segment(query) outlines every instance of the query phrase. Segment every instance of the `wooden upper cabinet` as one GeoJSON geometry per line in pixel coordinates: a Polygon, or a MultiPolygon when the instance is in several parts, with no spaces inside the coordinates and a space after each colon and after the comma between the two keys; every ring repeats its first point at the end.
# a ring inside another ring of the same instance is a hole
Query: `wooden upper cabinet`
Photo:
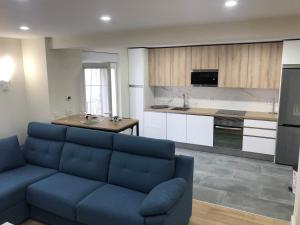
{"type": "Polygon", "coordinates": [[[177,48],[172,48],[171,69],[171,86],[189,86],[191,82],[190,83],[191,71],[191,47],[179,47],[177,48]]]}
{"type": "Polygon", "coordinates": [[[280,85],[281,69],[282,54],[283,42],[273,42],[271,43],[258,43],[249,45],[249,60],[248,75],[247,88],[267,88],[278,89],[280,85]]]}
{"type": "Polygon", "coordinates": [[[219,46],[219,80],[218,85],[219,87],[238,88],[245,88],[247,85],[248,68],[249,46],[248,44],[235,44],[231,45],[223,45],[219,46]]]}
{"type": "Polygon", "coordinates": [[[199,46],[197,47],[192,47],[192,69],[217,69],[219,68],[219,64],[218,51],[219,50],[218,46],[199,46]]]}
{"type": "Polygon", "coordinates": [[[170,86],[171,84],[171,56],[172,49],[170,48],[157,48],[155,49],[149,49],[149,82],[150,86],[170,86]]]}

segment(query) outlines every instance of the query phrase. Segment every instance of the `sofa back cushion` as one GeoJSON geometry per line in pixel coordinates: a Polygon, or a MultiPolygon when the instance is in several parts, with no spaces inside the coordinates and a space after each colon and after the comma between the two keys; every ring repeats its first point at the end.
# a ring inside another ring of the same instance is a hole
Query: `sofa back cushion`
{"type": "Polygon", "coordinates": [[[24,146],[25,156],[26,161],[32,164],[44,167],[55,169],[59,169],[60,158],[64,143],[67,127],[65,126],[40,123],[33,122],[28,124],[28,137],[26,141],[24,146]]]}
{"type": "Polygon", "coordinates": [[[110,183],[146,193],[150,192],[154,187],[160,183],[173,178],[175,169],[175,146],[174,142],[133,136],[118,134],[114,135],[114,150],[111,158],[108,183],[110,183]]]}
{"type": "Polygon", "coordinates": [[[67,131],[66,142],[64,146],[61,160],[60,165],[60,171],[70,174],[82,177],[96,180],[104,182],[107,182],[109,163],[111,157],[113,141],[113,134],[106,132],[92,130],[77,128],[68,128],[67,131]]]}
{"type": "Polygon", "coordinates": [[[1,172],[19,167],[25,166],[25,161],[19,145],[18,138],[15,136],[12,137],[0,140],[0,172],[1,172]]]}

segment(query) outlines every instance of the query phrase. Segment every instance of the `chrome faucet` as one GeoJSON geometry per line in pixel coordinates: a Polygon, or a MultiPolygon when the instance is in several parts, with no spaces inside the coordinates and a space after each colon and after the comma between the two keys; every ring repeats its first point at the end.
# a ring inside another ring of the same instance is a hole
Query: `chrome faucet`
{"type": "Polygon", "coordinates": [[[188,108],[189,107],[188,104],[188,98],[187,100],[188,96],[188,95],[184,93],[183,96],[183,106],[184,108],[188,108]]]}

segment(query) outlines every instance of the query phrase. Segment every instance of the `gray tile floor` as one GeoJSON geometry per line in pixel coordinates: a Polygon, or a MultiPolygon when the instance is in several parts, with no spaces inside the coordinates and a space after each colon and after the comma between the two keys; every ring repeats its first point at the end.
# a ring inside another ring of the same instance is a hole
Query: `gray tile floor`
{"type": "Polygon", "coordinates": [[[177,148],[175,153],[193,156],[195,160],[194,179],[194,198],[200,200],[225,206],[242,210],[283,220],[290,220],[293,211],[294,195],[287,190],[292,181],[292,168],[285,166],[277,165],[273,163],[263,161],[203,152],[177,148]]]}

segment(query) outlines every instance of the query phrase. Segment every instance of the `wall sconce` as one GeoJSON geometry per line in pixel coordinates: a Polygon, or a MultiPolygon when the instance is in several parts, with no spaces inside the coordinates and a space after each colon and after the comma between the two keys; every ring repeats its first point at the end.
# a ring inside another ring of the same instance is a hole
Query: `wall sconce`
{"type": "Polygon", "coordinates": [[[0,58],[0,89],[3,91],[8,91],[9,89],[10,83],[12,76],[15,71],[15,63],[12,57],[8,56],[5,56],[0,58]]]}

